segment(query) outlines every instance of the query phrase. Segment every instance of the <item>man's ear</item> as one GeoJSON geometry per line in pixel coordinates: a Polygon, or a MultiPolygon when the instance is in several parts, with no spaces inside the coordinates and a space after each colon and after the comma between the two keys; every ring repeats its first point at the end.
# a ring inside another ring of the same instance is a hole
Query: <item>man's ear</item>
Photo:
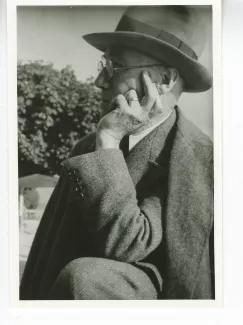
{"type": "Polygon", "coordinates": [[[158,84],[158,89],[161,94],[169,93],[174,86],[178,78],[178,73],[176,69],[172,68],[165,68],[163,72],[162,73],[162,80],[160,84],[158,84]]]}

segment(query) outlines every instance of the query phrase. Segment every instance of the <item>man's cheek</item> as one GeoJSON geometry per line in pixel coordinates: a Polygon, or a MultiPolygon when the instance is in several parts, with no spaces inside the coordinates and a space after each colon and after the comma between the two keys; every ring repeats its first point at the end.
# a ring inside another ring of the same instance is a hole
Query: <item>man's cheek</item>
{"type": "Polygon", "coordinates": [[[134,78],[130,78],[132,79],[127,80],[127,82],[123,84],[120,85],[119,89],[119,93],[125,95],[126,95],[127,92],[133,89],[134,90],[135,90],[137,94],[139,99],[143,94],[142,95],[141,83],[138,79],[134,78]]]}
{"type": "Polygon", "coordinates": [[[114,97],[118,96],[120,94],[125,95],[126,93],[129,89],[129,85],[126,83],[120,83],[116,85],[115,85],[113,89],[113,93],[114,97]]]}
{"type": "Polygon", "coordinates": [[[139,100],[141,100],[144,96],[144,91],[141,78],[140,77],[140,73],[135,76],[131,78],[130,78],[128,86],[128,90],[134,89],[136,92],[139,100]]]}

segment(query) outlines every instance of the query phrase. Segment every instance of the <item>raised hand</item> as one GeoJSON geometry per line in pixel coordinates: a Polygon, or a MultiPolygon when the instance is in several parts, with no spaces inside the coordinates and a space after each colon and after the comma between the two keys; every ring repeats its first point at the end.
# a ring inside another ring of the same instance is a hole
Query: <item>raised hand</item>
{"type": "Polygon", "coordinates": [[[143,76],[143,85],[145,94],[140,103],[135,90],[130,90],[124,95],[120,94],[113,99],[110,104],[111,111],[101,119],[97,127],[96,149],[107,148],[118,148],[121,140],[126,135],[133,134],[139,131],[143,127],[149,125],[150,121],[149,117],[149,113],[154,105],[158,108],[162,110],[162,106],[156,85],[152,82],[148,74],[144,71],[143,76]]]}

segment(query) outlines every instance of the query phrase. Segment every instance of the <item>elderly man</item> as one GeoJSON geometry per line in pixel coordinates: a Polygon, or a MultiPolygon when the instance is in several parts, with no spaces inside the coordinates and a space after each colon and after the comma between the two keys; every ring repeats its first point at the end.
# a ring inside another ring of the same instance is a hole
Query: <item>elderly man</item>
{"type": "Polygon", "coordinates": [[[20,288],[20,299],[214,299],[213,204],[213,185],[212,142],[197,127],[183,117],[177,103],[182,92],[203,92],[211,87],[211,77],[207,69],[197,61],[204,47],[202,7],[163,6],[159,7],[131,7],[126,10],[115,32],[84,35],[86,41],[104,53],[95,85],[102,90],[101,116],[96,132],[80,140],[64,163],[61,176],[44,214],[32,246],[20,288]]]}

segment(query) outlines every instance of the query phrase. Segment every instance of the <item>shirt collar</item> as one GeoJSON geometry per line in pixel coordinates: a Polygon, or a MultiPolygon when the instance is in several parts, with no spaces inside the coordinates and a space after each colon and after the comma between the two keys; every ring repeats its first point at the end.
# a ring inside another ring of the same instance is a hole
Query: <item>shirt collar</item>
{"type": "Polygon", "coordinates": [[[139,142],[147,135],[158,126],[164,122],[166,120],[167,120],[172,113],[173,109],[168,115],[161,120],[150,127],[141,132],[142,133],[131,135],[129,137],[129,151],[139,142]]]}

